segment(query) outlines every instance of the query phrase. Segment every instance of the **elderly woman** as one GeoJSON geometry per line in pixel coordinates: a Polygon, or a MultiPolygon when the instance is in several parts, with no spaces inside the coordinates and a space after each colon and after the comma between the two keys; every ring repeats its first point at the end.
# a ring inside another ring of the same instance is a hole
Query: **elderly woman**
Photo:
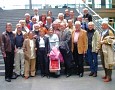
{"type": "Polygon", "coordinates": [[[40,62],[41,74],[42,77],[47,76],[47,78],[50,78],[49,71],[49,61],[48,57],[50,50],[50,46],[48,37],[45,36],[45,34],[46,34],[44,29],[43,29],[39,31],[39,35],[41,35],[37,37],[36,42],[36,47],[38,51],[37,52],[38,57],[40,62]]]}
{"type": "MultiPolygon", "coordinates": [[[[50,46],[50,50],[52,51],[53,50],[55,52],[54,48],[55,49],[57,50],[59,46],[59,39],[57,34],[54,34],[54,32],[53,28],[49,28],[49,30],[47,31],[49,31],[47,35],[45,35],[49,38],[50,46]]],[[[61,73],[57,70],[55,70],[56,77],[57,76],[61,73]]],[[[58,61],[60,62],[59,58],[58,61]]],[[[52,72],[51,70],[50,72],[52,72]]],[[[58,53],[57,52],[57,54],[58,54],[58,53]]],[[[51,59],[51,58],[50,57],[50,59],[51,59]]]]}
{"type": "Polygon", "coordinates": [[[49,30],[47,31],[49,31],[47,35],[45,36],[49,37],[50,46],[50,50],[51,49],[54,47],[58,48],[59,46],[59,39],[57,34],[54,34],[54,32],[53,28],[49,28],[49,30]]]}
{"type": "Polygon", "coordinates": [[[64,14],[63,13],[59,13],[58,15],[58,19],[62,22],[60,23],[67,23],[67,21],[68,20],[64,19],[64,14]]]}

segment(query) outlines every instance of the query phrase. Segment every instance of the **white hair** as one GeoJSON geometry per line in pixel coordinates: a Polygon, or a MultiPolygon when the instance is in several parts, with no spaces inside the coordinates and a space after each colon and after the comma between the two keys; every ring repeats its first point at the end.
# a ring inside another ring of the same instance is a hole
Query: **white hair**
{"type": "Polygon", "coordinates": [[[80,15],[76,18],[82,18],[84,16],[80,15]]]}
{"type": "Polygon", "coordinates": [[[108,25],[108,22],[106,21],[104,21],[100,24],[104,24],[108,25]]]}
{"type": "Polygon", "coordinates": [[[19,20],[19,23],[25,23],[25,20],[19,20]]]}
{"type": "Polygon", "coordinates": [[[94,25],[94,23],[93,22],[89,22],[88,25],[94,25]]]}
{"type": "Polygon", "coordinates": [[[25,13],[25,16],[30,16],[30,14],[29,13],[25,13]]]}
{"type": "Polygon", "coordinates": [[[63,16],[64,18],[64,14],[63,13],[59,13],[58,16],[59,19],[59,16],[63,16]]]}
{"type": "Polygon", "coordinates": [[[75,25],[79,25],[77,24],[81,25],[81,22],[80,21],[76,21],[75,24],[75,25]]]}

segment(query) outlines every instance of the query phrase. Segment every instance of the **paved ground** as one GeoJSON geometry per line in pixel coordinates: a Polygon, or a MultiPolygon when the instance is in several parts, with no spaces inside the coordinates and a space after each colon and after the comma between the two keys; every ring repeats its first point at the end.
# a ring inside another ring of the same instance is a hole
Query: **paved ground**
{"type": "Polygon", "coordinates": [[[115,90],[115,69],[113,72],[113,78],[112,82],[106,83],[102,81],[101,77],[103,76],[104,72],[102,71],[98,71],[98,77],[94,78],[95,77],[90,77],[88,76],[89,72],[85,72],[85,73],[84,77],[80,78],[78,76],[74,75],[68,78],[67,78],[63,75],[58,78],[54,78],[52,77],[49,79],[45,78],[47,77],[42,78],[39,75],[35,77],[30,78],[27,80],[23,79],[25,78],[19,77],[15,80],[12,80],[12,82],[7,82],[4,80],[4,76],[0,76],[0,90],[115,90]]]}

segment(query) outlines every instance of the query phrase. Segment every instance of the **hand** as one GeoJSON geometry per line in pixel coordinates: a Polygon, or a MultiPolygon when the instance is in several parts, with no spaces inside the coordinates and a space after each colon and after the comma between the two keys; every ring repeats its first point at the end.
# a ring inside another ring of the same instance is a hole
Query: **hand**
{"type": "Polygon", "coordinates": [[[37,48],[34,49],[37,50],[37,48]]]}
{"type": "Polygon", "coordinates": [[[98,53],[98,50],[97,50],[94,52],[98,53]]]}
{"type": "Polygon", "coordinates": [[[4,58],[6,57],[6,53],[4,51],[2,54],[4,58]]]}
{"type": "Polygon", "coordinates": [[[100,44],[104,44],[104,41],[100,41],[100,44]]]}
{"type": "Polygon", "coordinates": [[[51,55],[49,54],[48,52],[47,56],[51,55]]]}

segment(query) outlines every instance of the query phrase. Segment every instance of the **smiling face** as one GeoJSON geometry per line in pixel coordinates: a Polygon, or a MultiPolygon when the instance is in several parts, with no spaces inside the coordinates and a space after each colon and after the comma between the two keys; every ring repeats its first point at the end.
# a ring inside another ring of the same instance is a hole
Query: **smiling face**
{"type": "Polygon", "coordinates": [[[93,22],[89,22],[88,25],[88,29],[90,30],[94,29],[94,23],[93,22]]]}
{"type": "Polygon", "coordinates": [[[12,24],[11,23],[7,23],[6,26],[6,31],[8,32],[12,32],[12,24]]]}
{"type": "Polygon", "coordinates": [[[103,30],[109,29],[108,28],[108,24],[107,23],[103,23],[101,26],[103,30]]]}

